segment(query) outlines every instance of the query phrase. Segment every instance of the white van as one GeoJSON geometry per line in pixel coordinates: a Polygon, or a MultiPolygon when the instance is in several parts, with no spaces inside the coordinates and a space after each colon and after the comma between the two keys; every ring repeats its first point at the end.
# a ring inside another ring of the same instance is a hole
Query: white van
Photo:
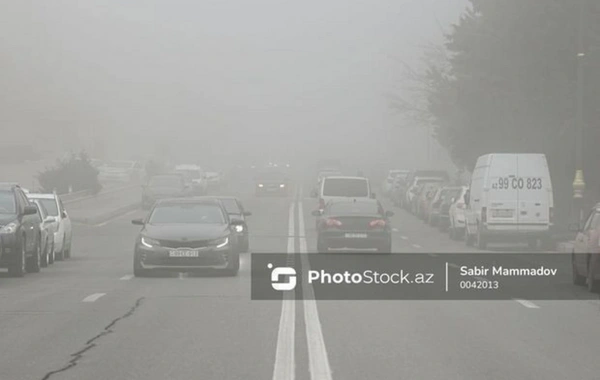
{"type": "Polygon", "coordinates": [[[319,198],[319,208],[324,209],[325,205],[330,201],[337,198],[374,198],[375,194],[371,192],[370,184],[368,179],[363,177],[335,176],[324,177],[317,194],[312,194],[319,198]]]}
{"type": "Polygon", "coordinates": [[[465,197],[466,209],[465,215],[467,223],[465,237],[467,245],[477,244],[478,248],[485,249],[489,241],[514,241],[518,239],[526,240],[531,248],[536,248],[538,239],[547,242],[549,239],[553,216],[553,191],[546,157],[542,154],[488,154],[479,157],[472,175],[469,191],[465,197]]]}

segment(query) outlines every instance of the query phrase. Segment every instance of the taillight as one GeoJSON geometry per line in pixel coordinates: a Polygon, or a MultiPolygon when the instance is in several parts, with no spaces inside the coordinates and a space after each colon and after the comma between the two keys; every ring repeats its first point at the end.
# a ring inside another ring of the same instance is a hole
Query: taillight
{"type": "Polygon", "coordinates": [[[486,223],[487,221],[487,209],[486,207],[482,207],[481,210],[481,221],[482,223],[486,223]]]}
{"type": "Polygon", "coordinates": [[[553,223],[554,219],[554,212],[553,207],[550,207],[549,210],[549,222],[552,223],[553,223]]]}
{"type": "Polygon", "coordinates": [[[340,227],[342,224],[339,220],[330,218],[326,220],[326,226],[329,227],[340,227]]]}
{"type": "Polygon", "coordinates": [[[321,209],[321,210],[325,208],[325,203],[324,199],[320,199],[319,202],[319,209],[321,209]]]}
{"type": "Polygon", "coordinates": [[[378,227],[385,227],[386,225],[386,224],[385,220],[381,219],[377,219],[369,222],[369,226],[373,228],[378,227]]]}

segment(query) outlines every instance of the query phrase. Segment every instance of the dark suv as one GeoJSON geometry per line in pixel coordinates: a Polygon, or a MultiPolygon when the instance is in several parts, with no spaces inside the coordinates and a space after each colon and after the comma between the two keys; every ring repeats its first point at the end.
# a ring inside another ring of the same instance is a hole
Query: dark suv
{"type": "Polygon", "coordinates": [[[0,267],[8,268],[9,274],[15,277],[21,277],[27,272],[39,272],[41,262],[40,219],[36,207],[30,203],[24,192],[19,185],[15,184],[0,183],[0,267]]]}

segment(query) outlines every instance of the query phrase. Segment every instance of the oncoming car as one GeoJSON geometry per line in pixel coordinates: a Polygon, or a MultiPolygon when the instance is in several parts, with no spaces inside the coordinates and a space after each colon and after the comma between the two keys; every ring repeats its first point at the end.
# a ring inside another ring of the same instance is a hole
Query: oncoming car
{"type": "Polygon", "coordinates": [[[159,201],[152,209],[146,219],[133,219],[132,224],[143,226],[136,240],[133,264],[135,276],[139,277],[148,275],[149,271],[156,269],[174,270],[179,272],[203,269],[219,269],[229,275],[237,275],[239,268],[239,254],[238,235],[235,230],[236,226],[243,225],[243,221],[230,219],[222,203],[215,199],[168,199],[159,201]]]}

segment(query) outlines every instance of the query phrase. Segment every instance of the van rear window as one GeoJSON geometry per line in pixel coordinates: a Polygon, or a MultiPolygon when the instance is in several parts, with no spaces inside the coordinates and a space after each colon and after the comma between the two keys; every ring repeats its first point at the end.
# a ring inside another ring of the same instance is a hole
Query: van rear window
{"type": "Polygon", "coordinates": [[[359,197],[369,197],[369,191],[368,182],[363,179],[341,178],[326,178],[324,183],[323,192],[324,197],[325,196],[359,197]]]}

